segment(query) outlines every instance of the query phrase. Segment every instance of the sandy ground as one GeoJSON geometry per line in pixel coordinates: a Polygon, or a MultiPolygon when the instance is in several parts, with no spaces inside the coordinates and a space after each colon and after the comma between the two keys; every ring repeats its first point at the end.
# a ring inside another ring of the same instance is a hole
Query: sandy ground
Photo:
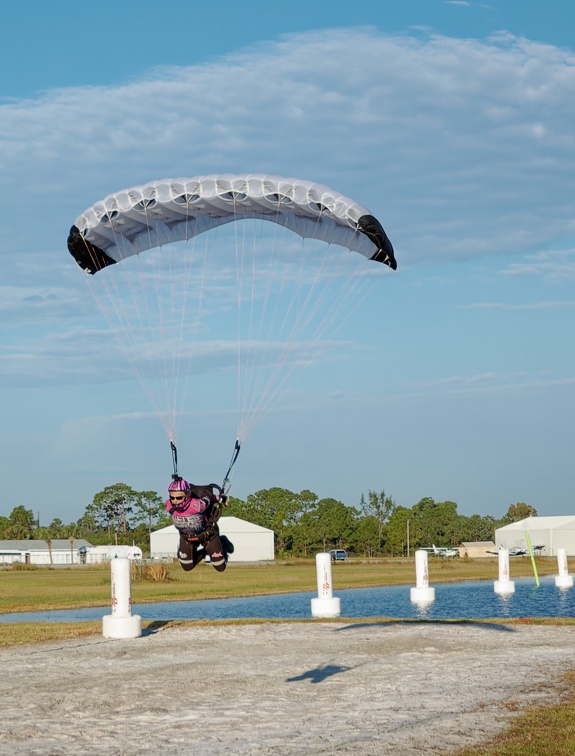
{"type": "Polygon", "coordinates": [[[1,688],[0,715],[0,754],[266,754],[355,753],[379,755],[447,754],[464,745],[481,742],[503,730],[522,707],[556,702],[566,689],[560,674],[575,667],[573,648],[575,629],[566,627],[415,623],[349,624],[342,622],[226,626],[168,627],[132,640],[107,640],[100,636],[44,645],[13,648],[0,651],[1,688]]]}

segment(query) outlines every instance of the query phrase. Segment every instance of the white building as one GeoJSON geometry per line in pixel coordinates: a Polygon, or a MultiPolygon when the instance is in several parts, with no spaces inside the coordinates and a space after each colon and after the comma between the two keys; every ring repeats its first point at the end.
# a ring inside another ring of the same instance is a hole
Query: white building
{"type": "Polygon", "coordinates": [[[71,542],[67,539],[54,539],[49,542],[42,540],[0,540],[0,564],[11,564],[15,562],[50,565],[77,564],[85,563],[87,550],[92,546],[89,542],[83,539],[75,539],[71,542]]]}
{"type": "Polygon", "coordinates": [[[498,528],[495,532],[496,547],[509,549],[513,548],[528,549],[527,540],[525,534],[528,533],[533,548],[542,547],[539,553],[545,556],[557,556],[557,548],[565,548],[567,556],[575,556],[575,516],[545,516],[541,517],[529,517],[520,521],[498,528]]]}
{"type": "Polygon", "coordinates": [[[91,564],[107,562],[114,558],[126,557],[131,560],[141,560],[143,556],[142,551],[139,547],[126,545],[101,545],[88,548],[86,555],[86,563],[91,564]]]}
{"type": "MultiPolygon", "coordinates": [[[[273,561],[275,557],[274,544],[274,531],[257,525],[236,517],[229,517],[221,517],[218,524],[221,534],[226,536],[234,545],[234,553],[229,556],[229,562],[236,562],[273,561]]],[[[171,525],[151,533],[150,542],[150,555],[154,559],[172,558],[176,557],[179,540],[179,534],[175,526],[171,525]]]]}

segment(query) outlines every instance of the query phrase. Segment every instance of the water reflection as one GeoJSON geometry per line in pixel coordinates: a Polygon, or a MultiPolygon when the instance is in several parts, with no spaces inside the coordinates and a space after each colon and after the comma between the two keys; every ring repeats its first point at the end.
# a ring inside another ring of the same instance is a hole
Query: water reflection
{"type": "MultiPolygon", "coordinates": [[[[503,595],[495,593],[492,581],[463,582],[454,584],[436,584],[436,600],[428,604],[413,604],[410,599],[410,585],[334,591],[341,601],[342,617],[391,617],[401,619],[474,619],[528,617],[575,617],[575,589],[556,588],[553,577],[543,578],[538,589],[532,579],[517,579],[515,593],[503,595]]],[[[311,618],[311,600],[316,593],[302,593],[216,600],[178,601],[135,605],[132,612],[147,620],[200,619],[278,618],[311,618]]],[[[61,622],[97,620],[110,613],[110,607],[100,608],[0,615],[0,622],[46,621],[61,622]]]]}
{"type": "Polygon", "coordinates": [[[569,610],[570,602],[570,594],[573,589],[566,587],[557,587],[558,596],[558,600],[559,616],[571,616],[566,614],[569,610]]]}
{"type": "Polygon", "coordinates": [[[434,602],[421,602],[412,602],[415,615],[417,619],[428,619],[430,616],[430,609],[433,603],[434,602]]]}
{"type": "Polygon", "coordinates": [[[500,612],[497,616],[503,618],[508,618],[512,617],[512,596],[515,594],[506,593],[508,594],[496,594],[498,600],[500,612]]]}

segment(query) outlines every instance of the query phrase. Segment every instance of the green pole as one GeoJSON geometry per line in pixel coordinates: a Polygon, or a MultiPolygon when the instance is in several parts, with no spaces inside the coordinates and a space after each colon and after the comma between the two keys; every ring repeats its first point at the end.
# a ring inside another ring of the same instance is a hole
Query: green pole
{"type": "Polygon", "coordinates": [[[527,543],[530,555],[536,582],[538,588],[540,584],[533,550],[529,533],[526,531],[524,531],[525,538],[527,543]]]}

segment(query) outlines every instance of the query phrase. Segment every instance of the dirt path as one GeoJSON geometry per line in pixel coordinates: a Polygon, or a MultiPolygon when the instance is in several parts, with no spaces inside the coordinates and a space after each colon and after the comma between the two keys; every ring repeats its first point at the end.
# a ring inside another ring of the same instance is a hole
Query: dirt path
{"type": "Polygon", "coordinates": [[[514,714],[514,701],[523,706],[554,702],[564,689],[560,674],[575,667],[572,627],[413,623],[384,624],[300,623],[224,626],[171,627],[135,640],[106,640],[100,637],[0,651],[1,687],[0,754],[259,754],[357,753],[379,755],[445,754],[468,743],[481,742],[507,726],[514,714]]]}

